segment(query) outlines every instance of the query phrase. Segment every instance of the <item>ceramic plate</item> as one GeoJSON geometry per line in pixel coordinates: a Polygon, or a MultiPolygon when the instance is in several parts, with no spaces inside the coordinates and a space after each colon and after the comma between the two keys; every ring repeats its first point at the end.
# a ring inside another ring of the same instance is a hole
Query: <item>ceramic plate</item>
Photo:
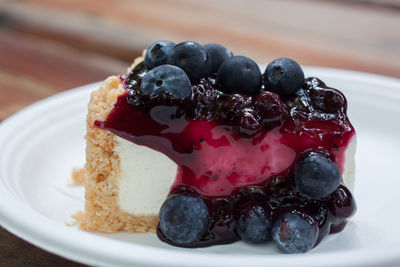
{"type": "Polygon", "coordinates": [[[2,226],[22,238],[44,249],[73,260],[92,265],[171,266],[320,266],[392,266],[400,266],[400,209],[398,205],[400,198],[399,168],[400,164],[400,80],[386,77],[363,73],[321,68],[305,68],[307,76],[317,76],[329,85],[343,91],[349,102],[348,114],[358,134],[356,185],[355,197],[358,204],[358,212],[342,233],[331,236],[316,248],[306,254],[294,255],[281,254],[271,245],[254,246],[239,242],[233,244],[197,249],[185,249],[173,247],[161,242],[152,234],[104,234],[83,232],[72,226],[67,226],[71,215],[83,209],[84,188],[72,185],[70,176],[73,167],[82,167],[84,163],[84,143],[86,106],[89,100],[89,93],[98,87],[99,83],[91,84],[59,94],[39,102],[19,112],[0,124],[0,222],[2,226]]]}

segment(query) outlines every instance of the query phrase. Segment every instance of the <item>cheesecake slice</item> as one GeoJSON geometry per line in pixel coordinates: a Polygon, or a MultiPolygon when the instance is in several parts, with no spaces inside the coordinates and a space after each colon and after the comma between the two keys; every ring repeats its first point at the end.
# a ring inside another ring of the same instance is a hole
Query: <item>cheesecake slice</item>
{"type": "Polygon", "coordinates": [[[347,103],[343,94],[327,86],[317,78],[303,78],[301,68],[292,60],[280,59],[270,63],[263,75],[254,68],[250,59],[236,56],[216,45],[201,46],[190,41],[176,45],[162,40],[152,45],[144,57],[137,58],[126,74],[107,78],[102,86],[92,93],[88,107],[86,146],[85,214],[79,222],[83,230],[107,232],[157,232],[161,240],[176,246],[196,247],[228,243],[241,239],[253,243],[266,242],[272,238],[283,252],[303,252],[312,248],[327,234],[341,231],[355,211],[355,202],[351,195],[354,185],[356,134],[346,115],[347,103]],[[293,231],[310,232],[309,244],[297,244],[297,240],[282,238],[283,225],[290,225],[293,219],[293,231]],[[307,231],[295,228],[301,225],[296,220],[304,222],[307,231]]]}

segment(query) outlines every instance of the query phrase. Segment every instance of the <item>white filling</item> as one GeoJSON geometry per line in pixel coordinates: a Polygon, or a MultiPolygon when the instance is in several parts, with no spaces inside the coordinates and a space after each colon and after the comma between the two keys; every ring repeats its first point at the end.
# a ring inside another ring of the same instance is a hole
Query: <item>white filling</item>
{"type": "Polygon", "coordinates": [[[342,177],[343,179],[343,183],[353,194],[354,192],[355,178],[355,165],[356,141],[356,135],[354,135],[351,140],[345,152],[345,161],[343,173],[342,177]]]}
{"type": "Polygon", "coordinates": [[[126,212],[137,215],[151,215],[158,214],[162,204],[166,198],[173,183],[176,177],[177,169],[177,165],[173,161],[163,154],[146,147],[137,145],[116,136],[117,144],[115,151],[119,154],[120,164],[120,174],[118,178],[118,187],[119,185],[118,200],[120,209],[126,212]]]}

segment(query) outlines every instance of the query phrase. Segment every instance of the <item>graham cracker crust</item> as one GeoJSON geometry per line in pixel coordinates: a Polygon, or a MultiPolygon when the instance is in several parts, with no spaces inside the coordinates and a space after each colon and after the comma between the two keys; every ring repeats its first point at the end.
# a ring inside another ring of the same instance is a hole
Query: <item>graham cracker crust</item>
{"type": "MultiPolygon", "coordinates": [[[[110,233],[119,231],[136,232],[155,232],[158,222],[158,215],[154,215],[136,216],[120,210],[118,203],[118,173],[120,170],[120,162],[118,154],[114,150],[117,142],[114,134],[94,126],[94,120],[105,120],[117,101],[118,96],[124,93],[124,89],[120,77],[116,76],[111,76],[105,80],[104,84],[97,90],[92,93],[88,107],[87,124],[86,145],[85,184],[85,209],[84,213],[79,213],[73,218],[77,221],[80,228],[87,231],[98,231],[110,233]]],[[[144,58],[137,58],[128,70],[132,69],[137,63],[142,61],[144,58]]]]}
{"type": "Polygon", "coordinates": [[[72,172],[72,179],[75,185],[85,185],[86,176],[86,172],[84,168],[79,168],[81,169],[75,168],[74,168],[72,172]]]}

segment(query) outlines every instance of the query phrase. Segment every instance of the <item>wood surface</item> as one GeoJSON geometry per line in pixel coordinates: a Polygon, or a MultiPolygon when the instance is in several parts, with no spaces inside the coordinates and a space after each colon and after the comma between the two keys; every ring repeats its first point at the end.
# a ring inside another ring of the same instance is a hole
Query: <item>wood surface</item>
{"type": "MultiPolygon", "coordinates": [[[[130,62],[145,48],[154,41],[164,39],[175,41],[193,40],[203,44],[213,42],[223,44],[236,54],[249,56],[259,63],[266,63],[278,57],[291,57],[303,65],[323,66],[355,70],[400,77],[400,0],[278,0],[274,1],[256,0],[241,1],[237,0],[152,0],[140,1],[118,0],[99,0],[95,1],[67,0],[52,1],[48,0],[0,0],[0,122],[27,105],[59,92],[103,79],[112,74],[122,73],[130,62]]],[[[20,239],[0,227],[0,266],[83,266],[42,250],[20,239]]]]}

